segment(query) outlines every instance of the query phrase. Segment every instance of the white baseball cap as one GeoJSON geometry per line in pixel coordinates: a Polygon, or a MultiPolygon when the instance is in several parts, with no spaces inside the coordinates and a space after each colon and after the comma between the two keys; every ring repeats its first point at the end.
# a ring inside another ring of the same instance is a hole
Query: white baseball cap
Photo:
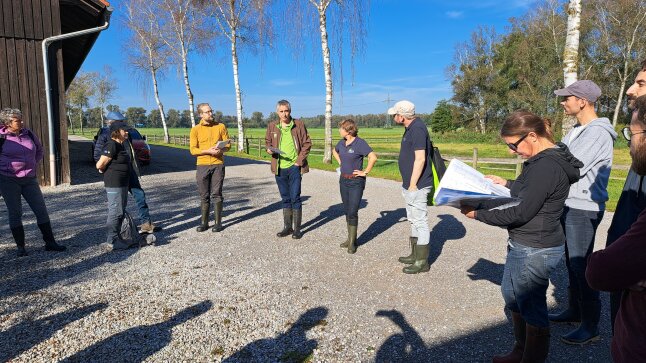
{"type": "Polygon", "coordinates": [[[390,115],[394,115],[397,114],[410,117],[415,115],[415,107],[413,103],[409,101],[405,100],[404,100],[397,102],[393,107],[389,108],[387,113],[390,115]]]}

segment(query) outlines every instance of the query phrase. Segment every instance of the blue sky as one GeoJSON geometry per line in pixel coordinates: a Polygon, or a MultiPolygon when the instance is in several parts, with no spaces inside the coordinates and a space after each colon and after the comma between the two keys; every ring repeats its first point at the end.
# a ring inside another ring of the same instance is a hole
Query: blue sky
{"type": "MultiPolygon", "coordinates": [[[[494,26],[498,32],[505,32],[509,18],[523,16],[538,0],[464,0],[460,1],[420,0],[372,0],[364,54],[355,59],[355,70],[352,78],[349,65],[344,67],[344,83],[341,89],[336,81],[333,114],[351,114],[384,113],[388,107],[385,101],[389,97],[394,100],[407,99],[415,103],[418,113],[431,113],[439,100],[451,98],[451,88],[445,70],[452,61],[456,44],[468,40],[472,31],[479,25],[494,26]]],[[[317,52],[297,60],[278,43],[277,50],[271,50],[261,57],[240,51],[239,70],[245,116],[250,116],[253,111],[260,111],[266,116],[274,110],[276,101],[283,98],[291,101],[294,117],[324,114],[325,90],[320,45],[316,47],[317,52]]],[[[120,23],[120,0],[111,0],[115,10],[110,28],[101,34],[82,67],[82,71],[101,71],[106,63],[114,69],[119,89],[113,103],[123,107],[140,106],[150,110],[156,107],[150,83],[141,83],[127,66],[122,45],[127,35],[120,23]]],[[[205,56],[192,55],[189,74],[196,103],[209,101],[213,108],[227,115],[235,115],[235,98],[229,48],[225,46],[213,47],[213,52],[205,56]]],[[[160,97],[166,108],[186,109],[189,105],[179,71],[169,70],[160,85],[160,97]]]]}

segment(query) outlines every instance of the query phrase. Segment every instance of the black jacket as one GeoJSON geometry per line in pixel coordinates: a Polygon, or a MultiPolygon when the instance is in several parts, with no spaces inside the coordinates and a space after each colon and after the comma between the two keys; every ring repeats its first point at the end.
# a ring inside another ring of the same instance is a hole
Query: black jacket
{"type": "Polygon", "coordinates": [[[557,147],[547,149],[525,161],[523,171],[515,181],[508,182],[512,196],[520,199],[520,205],[500,210],[476,210],[476,219],[491,225],[507,227],[510,237],[513,241],[529,247],[544,248],[558,246],[564,244],[565,238],[560,219],[571,184],[580,179],[579,169],[584,165],[571,154],[566,145],[558,142],[557,147]]]}

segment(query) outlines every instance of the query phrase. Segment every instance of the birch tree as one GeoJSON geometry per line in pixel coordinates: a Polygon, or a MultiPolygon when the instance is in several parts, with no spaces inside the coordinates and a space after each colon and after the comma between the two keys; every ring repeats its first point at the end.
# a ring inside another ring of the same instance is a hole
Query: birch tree
{"type": "MultiPolygon", "coordinates": [[[[206,7],[211,13],[220,32],[230,43],[231,58],[236,102],[236,110],[238,134],[238,140],[237,147],[239,153],[244,151],[244,120],[242,92],[240,85],[238,54],[239,46],[243,44],[254,50],[271,38],[270,23],[265,13],[268,0],[214,0],[206,7]]],[[[202,4],[209,4],[203,0],[202,4]]]]}
{"type": "Polygon", "coordinates": [[[125,2],[126,12],[126,25],[131,31],[131,35],[129,41],[126,46],[126,49],[129,54],[129,64],[134,70],[143,74],[146,80],[149,76],[152,83],[154,96],[160,113],[164,134],[164,142],[169,144],[169,137],[163,105],[159,96],[158,83],[158,78],[160,74],[168,65],[168,53],[164,43],[160,36],[157,20],[157,10],[154,3],[144,0],[129,0],[125,2]]]}
{"type": "Polygon", "coordinates": [[[189,105],[188,109],[191,117],[191,125],[195,127],[194,102],[194,97],[190,86],[189,75],[189,53],[196,51],[203,53],[211,37],[211,33],[207,32],[205,28],[206,25],[205,18],[197,12],[192,0],[161,0],[160,4],[163,13],[158,19],[160,27],[162,39],[170,50],[181,71],[189,105]]]}
{"type": "Polygon", "coordinates": [[[94,78],[95,96],[95,100],[99,105],[101,109],[100,116],[102,126],[105,124],[104,115],[105,106],[113,97],[118,88],[116,81],[113,76],[113,70],[109,65],[105,65],[102,73],[96,73],[96,78],[94,78]]]}
{"type": "Polygon", "coordinates": [[[332,56],[333,50],[337,57],[340,84],[343,84],[343,69],[342,65],[344,44],[345,40],[349,42],[350,58],[353,70],[355,56],[363,50],[366,32],[365,25],[369,14],[370,0],[292,0],[285,2],[285,10],[280,12],[287,17],[282,23],[286,27],[285,32],[295,37],[295,51],[300,51],[304,39],[315,34],[312,30],[312,26],[317,29],[320,40],[321,51],[325,84],[325,135],[323,163],[331,163],[332,135],[333,83],[334,78],[332,56]],[[332,29],[334,44],[330,44],[328,28],[332,29]]]}
{"type": "MultiPolygon", "coordinates": [[[[578,59],[581,16],[581,0],[569,0],[568,11],[567,32],[564,50],[563,61],[564,86],[567,87],[578,80],[578,59]]],[[[576,117],[564,115],[562,126],[562,132],[564,136],[576,123],[576,117]]]]}
{"type": "Polygon", "coordinates": [[[596,23],[595,28],[598,32],[598,41],[605,51],[607,72],[613,76],[617,85],[615,89],[617,93],[615,97],[616,101],[612,118],[613,127],[617,125],[618,118],[622,110],[627,83],[639,67],[640,62],[646,55],[646,1],[640,0],[595,0],[591,2],[594,15],[591,20],[596,23]]]}
{"type": "MultiPolygon", "coordinates": [[[[84,131],[83,119],[84,121],[84,109],[89,107],[90,98],[94,96],[95,92],[95,88],[93,86],[93,80],[97,75],[94,73],[82,72],[76,76],[66,91],[66,102],[68,103],[69,109],[74,109],[78,111],[78,119],[81,135],[84,131]]],[[[70,120],[70,124],[72,124],[72,119],[68,113],[68,117],[70,120]]]]}

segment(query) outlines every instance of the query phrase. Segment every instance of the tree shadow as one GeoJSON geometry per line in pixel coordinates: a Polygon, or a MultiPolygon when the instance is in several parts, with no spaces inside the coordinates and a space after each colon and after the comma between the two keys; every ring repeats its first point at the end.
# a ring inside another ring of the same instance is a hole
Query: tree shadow
{"type": "Polygon", "coordinates": [[[473,266],[467,270],[468,276],[471,280],[475,281],[482,280],[486,280],[500,286],[504,269],[504,264],[496,263],[483,258],[479,258],[477,262],[473,266]]]}
{"type": "Polygon", "coordinates": [[[151,356],[162,349],[171,342],[173,328],[207,312],[212,306],[212,302],[208,300],[202,302],[184,309],[180,311],[168,320],[163,322],[151,325],[143,325],[131,328],[110,337],[94,344],[75,354],[61,361],[63,362],[97,362],[101,361],[110,362],[140,362],[151,356]]]}
{"type": "Polygon", "coordinates": [[[445,243],[449,240],[457,240],[463,238],[466,234],[466,229],[462,223],[452,215],[449,214],[437,215],[440,220],[432,229],[430,233],[430,250],[428,262],[431,265],[438,259],[441,254],[445,243]]]}
{"type": "Polygon", "coordinates": [[[375,220],[368,227],[357,239],[357,245],[360,246],[366,244],[373,239],[389,229],[396,224],[405,221],[406,213],[405,208],[393,209],[395,210],[380,211],[380,216],[375,220]]]}
{"type": "Polygon", "coordinates": [[[328,314],[328,309],[324,307],[317,307],[308,310],[300,316],[298,320],[285,332],[280,334],[274,338],[261,339],[250,343],[232,355],[222,361],[227,363],[242,362],[306,362],[318,346],[318,342],[313,339],[308,339],[306,335],[307,331],[319,325],[326,325],[325,319],[328,314]]]}
{"type": "MultiPolygon", "coordinates": [[[[323,226],[328,223],[340,217],[345,216],[345,211],[342,203],[337,203],[339,204],[332,205],[326,210],[319,213],[319,215],[308,221],[302,225],[301,230],[305,233],[323,226]]],[[[362,199],[360,203],[359,209],[365,208],[368,205],[367,200],[362,199]]]]}
{"type": "Polygon", "coordinates": [[[7,349],[0,352],[0,361],[4,362],[9,361],[35,346],[48,339],[67,325],[75,321],[80,320],[93,313],[99,310],[105,309],[108,305],[104,303],[99,303],[77,308],[73,308],[66,311],[35,320],[24,320],[8,329],[0,332],[0,340],[4,349],[7,349]]]}

